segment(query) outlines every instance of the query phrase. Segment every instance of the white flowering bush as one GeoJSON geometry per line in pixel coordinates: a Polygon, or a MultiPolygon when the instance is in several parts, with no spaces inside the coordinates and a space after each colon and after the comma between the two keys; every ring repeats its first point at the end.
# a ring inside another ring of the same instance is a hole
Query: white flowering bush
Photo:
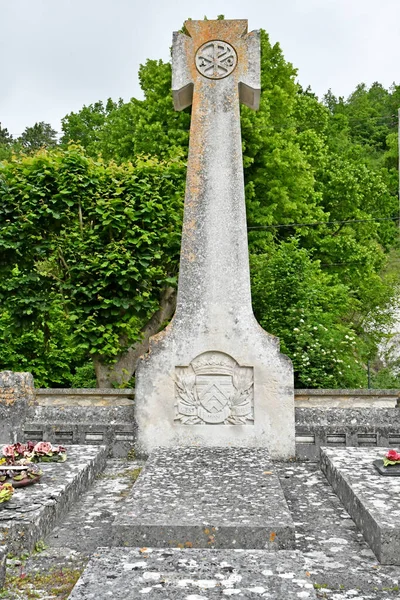
{"type": "Polygon", "coordinates": [[[252,282],[255,314],[264,329],[280,338],[282,352],[288,355],[293,361],[295,376],[295,387],[300,388],[350,388],[367,386],[366,358],[371,349],[349,316],[357,313],[357,303],[346,286],[335,282],[334,278],[322,271],[318,261],[312,261],[306,249],[299,248],[295,239],[271,249],[270,255],[262,254],[252,257],[252,282]]]}

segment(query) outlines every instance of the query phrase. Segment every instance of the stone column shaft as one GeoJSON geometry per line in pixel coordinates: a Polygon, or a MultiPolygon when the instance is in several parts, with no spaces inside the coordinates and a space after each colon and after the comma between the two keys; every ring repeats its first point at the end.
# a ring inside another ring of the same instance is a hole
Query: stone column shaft
{"type": "Polygon", "coordinates": [[[213,328],[231,327],[235,320],[252,315],[248,254],[241,141],[238,85],[234,78],[228,77],[220,81],[203,78],[196,84],[197,88],[193,102],[183,230],[176,319],[185,321],[185,325],[190,327],[194,320],[213,328]]]}

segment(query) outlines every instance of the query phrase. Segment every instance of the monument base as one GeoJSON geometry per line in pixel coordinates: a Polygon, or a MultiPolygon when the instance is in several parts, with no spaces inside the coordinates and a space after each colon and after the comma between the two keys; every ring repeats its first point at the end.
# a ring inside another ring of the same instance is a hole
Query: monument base
{"type": "Polygon", "coordinates": [[[158,447],[196,446],[201,447],[250,447],[267,448],[273,460],[287,460],[295,455],[293,371],[291,361],[279,352],[279,341],[262,330],[252,314],[243,313],[234,320],[231,315],[210,318],[210,322],[219,320],[220,326],[205,330],[200,324],[204,319],[194,319],[193,328],[184,327],[179,317],[175,317],[167,329],[152,338],[149,351],[139,363],[136,373],[135,406],[135,419],[138,426],[136,448],[137,454],[147,456],[158,447]]]}
{"type": "Polygon", "coordinates": [[[345,508],[362,533],[365,539],[378,559],[383,564],[400,565],[400,510],[398,503],[400,488],[400,481],[396,478],[382,477],[375,468],[374,461],[382,457],[385,452],[385,448],[322,448],[321,453],[321,468],[345,508]]]}
{"type": "Polygon", "coordinates": [[[277,550],[295,547],[295,529],[277,476],[268,453],[265,449],[234,448],[188,448],[161,449],[154,450],[113,525],[113,546],[124,546],[263,549],[277,550]]]}

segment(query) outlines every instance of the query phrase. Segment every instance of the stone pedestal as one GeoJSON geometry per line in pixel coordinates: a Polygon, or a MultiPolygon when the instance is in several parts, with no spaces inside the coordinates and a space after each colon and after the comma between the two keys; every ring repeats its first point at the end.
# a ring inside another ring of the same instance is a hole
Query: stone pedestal
{"type": "Polygon", "coordinates": [[[257,110],[260,93],[260,53],[258,32],[247,33],[247,21],[186,21],[187,34],[175,33],[173,47],[173,90],[176,110],[180,110],[193,103],[176,316],[167,328],[151,340],[149,353],[142,358],[136,373],[136,419],[138,426],[138,452],[148,454],[154,447],[183,445],[268,447],[272,458],[287,458],[294,455],[294,406],[292,365],[289,359],[279,353],[279,341],[261,329],[252,312],[240,126],[240,101],[257,110]]]}
{"type": "Polygon", "coordinates": [[[6,443],[14,443],[17,441],[23,441],[24,424],[28,411],[35,403],[34,381],[31,373],[18,373],[10,371],[4,371],[0,373],[0,440],[6,443]]]}

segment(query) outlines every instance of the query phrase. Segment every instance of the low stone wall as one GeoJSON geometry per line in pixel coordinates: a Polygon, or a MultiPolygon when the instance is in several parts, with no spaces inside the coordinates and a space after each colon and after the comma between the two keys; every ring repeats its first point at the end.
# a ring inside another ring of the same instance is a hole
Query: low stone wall
{"type": "Polygon", "coordinates": [[[319,460],[320,446],[331,446],[335,447],[346,446],[351,447],[400,446],[400,411],[399,404],[400,390],[335,390],[295,390],[296,447],[296,456],[300,459],[319,460]]]}
{"type": "MultiPolygon", "coordinates": [[[[318,460],[320,446],[400,446],[400,390],[304,390],[295,390],[296,452],[299,459],[318,460]]],[[[107,445],[110,455],[118,457],[125,456],[133,447],[137,435],[134,417],[134,389],[34,389],[34,400],[24,404],[25,418],[20,438],[36,440],[43,439],[62,444],[92,444],[107,445]]]]}
{"type": "Polygon", "coordinates": [[[126,456],[133,446],[136,434],[136,429],[134,417],[134,390],[90,389],[36,389],[36,406],[30,413],[25,423],[24,434],[25,439],[45,439],[54,443],[69,444],[92,444],[107,445],[112,455],[117,457],[126,456]]]}
{"type": "Polygon", "coordinates": [[[347,409],[362,408],[394,408],[398,406],[400,397],[400,390],[394,389],[303,389],[295,390],[295,406],[299,408],[343,408],[347,409]]]}

